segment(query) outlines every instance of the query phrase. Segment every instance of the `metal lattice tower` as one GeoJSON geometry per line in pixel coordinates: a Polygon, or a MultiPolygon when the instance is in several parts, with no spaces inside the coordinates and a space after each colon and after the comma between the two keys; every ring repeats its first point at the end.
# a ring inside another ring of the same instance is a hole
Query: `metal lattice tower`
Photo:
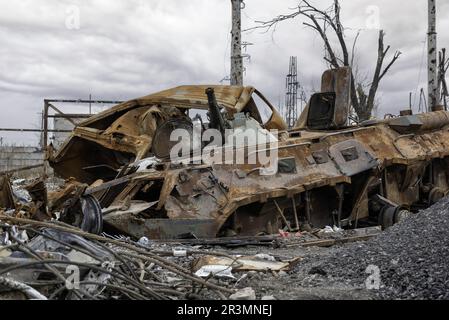
{"type": "Polygon", "coordinates": [[[289,72],[286,79],[286,89],[285,112],[285,119],[287,124],[289,128],[293,128],[295,124],[298,119],[298,90],[299,88],[297,62],[297,57],[290,57],[289,72]]]}

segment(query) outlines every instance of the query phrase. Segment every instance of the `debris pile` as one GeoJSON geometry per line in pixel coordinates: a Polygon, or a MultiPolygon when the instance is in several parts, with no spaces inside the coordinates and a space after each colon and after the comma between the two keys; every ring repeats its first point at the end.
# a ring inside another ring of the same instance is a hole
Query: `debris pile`
{"type": "Polygon", "coordinates": [[[12,295],[13,299],[95,299],[227,299],[235,290],[224,286],[216,281],[213,276],[202,278],[193,274],[190,267],[196,256],[218,254],[218,253],[187,250],[163,250],[163,245],[143,241],[135,242],[125,238],[119,239],[85,233],[79,229],[60,223],[47,223],[9,217],[0,212],[0,288],[0,300],[12,295]]]}
{"type": "MultiPolygon", "coordinates": [[[[184,240],[191,243],[153,241],[146,238],[135,241],[122,236],[95,235],[58,221],[43,222],[14,217],[0,211],[0,299],[47,299],[51,300],[106,299],[221,299],[255,299],[254,289],[244,287],[245,279],[252,273],[268,274],[289,272],[300,260],[300,258],[289,259],[268,254],[243,255],[230,253],[210,244],[213,240],[197,240],[198,245],[191,240],[184,240]]],[[[217,239],[215,243],[223,246],[242,247],[253,244],[260,246],[280,246],[280,241],[274,241],[275,237],[260,237],[259,242],[254,239],[250,242],[240,239],[217,239]]]]}
{"type": "Polygon", "coordinates": [[[380,290],[372,290],[379,299],[449,299],[449,198],[445,198],[432,207],[408,218],[402,222],[392,227],[374,239],[363,243],[359,243],[343,248],[322,262],[316,270],[322,270],[327,276],[337,282],[343,282],[361,288],[366,288],[365,284],[369,275],[366,270],[370,265],[380,268],[380,290]]]}
{"type": "MultiPolygon", "coordinates": [[[[164,242],[141,238],[138,242],[122,236],[95,235],[55,220],[48,222],[35,221],[14,217],[0,211],[0,300],[12,295],[13,299],[226,299],[252,299],[254,290],[247,287],[247,280],[258,274],[262,277],[273,275],[285,275],[302,261],[297,257],[292,258],[267,252],[271,247],[271,252],[276,252],[277,248],[291,246],[306,246],[310,241],[317,243],[318,236],[306,233],[292,235],[288,237],[272,236],[202,240],[184,240],[164,242]],[[238,247],[242,248],[242,252],[250,252],[246,248],[265,248],[258,253],[238,254],[232,250],[238,247]]],[[[325,241],[338,235],[327,235],[325,241]]]]}

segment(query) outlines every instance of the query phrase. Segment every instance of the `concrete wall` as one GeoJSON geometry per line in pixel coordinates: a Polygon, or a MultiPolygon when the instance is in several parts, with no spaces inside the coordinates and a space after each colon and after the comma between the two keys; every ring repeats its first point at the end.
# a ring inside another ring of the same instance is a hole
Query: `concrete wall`
{"type": "MultiPolygon", "coordinates": [[[[73,130],[74,126],[71,122],[66,119],[62,118],[55,118],[54,121],[54,129],[59,130],[73,130]]],[[[60,132],[53,134],[53,138],[52,142],[55,149],[59,149],[66,140],[69,137],[70,133],[60,132]]],[[[72,119],[75,123],[79,123],[85,120],[85,118],[72,118],[72,119]]]]}
{"type": "MultiPolygon", "coordinates": [[[[43,151],[36,147],[24,146],[0,146],[0,172],[13,170],[19,168],[37,165],[44,163],[44,155],[43,151]]],[[[42,169],[39,168],[15,175],[20,177],[34,174],[41,173],[42,169]]]]}

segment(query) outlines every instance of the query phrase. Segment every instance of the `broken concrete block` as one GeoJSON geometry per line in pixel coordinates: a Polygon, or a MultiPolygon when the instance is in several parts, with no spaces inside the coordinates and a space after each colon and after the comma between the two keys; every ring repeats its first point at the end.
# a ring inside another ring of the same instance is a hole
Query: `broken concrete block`
{"type": "Polygon", "coordinates": [[[228,298],[231,300],[256,300],[256,296],[255,292],[252,288],[248,287],[243,289],[242,289],[233,294],[228,298]]]}

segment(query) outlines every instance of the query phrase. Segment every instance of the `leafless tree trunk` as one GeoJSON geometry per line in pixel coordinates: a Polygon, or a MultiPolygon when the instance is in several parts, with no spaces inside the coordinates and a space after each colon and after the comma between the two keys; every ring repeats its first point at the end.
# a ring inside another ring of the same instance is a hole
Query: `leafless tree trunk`
{"type": "Polygon", "coordinates": [[[385,34],[383,30],[380,30],[379,34],[378,47],[378,61],[377,59],[376,67],[367,100],[366,105],[360,105],[358,113],[361,120],[365,120],[370,118],[375,102],[375,98],[379,85],[379,83],[399,57],[401,53],[397,51],[387,66],[383,69],[384,60],[390,48],[390,45],[384,50],[384,36],[385,34]]]}
{"type": "MultiPolygon", "coordinates": [[[[345,66],[353,66],[355,48],[359,32],[354,41],[352,49],[352,58],[350,56],[344,32],[345,28],[341,22],[340,14],[341,8],[338,0],[334,0],[334,4],[330,8],[323,10],[319,9],[314,6],[307,0],[302,0],[293,13],[288,15],[281,15],[269,21],[255,21],[261,25],[253,28],[256,29],[262,28],[268,30],[276,26],[276,24],[282,21],[302,16],[309,20],[303,23],[319,34],[324,43],[325,55],[324,59],[334,68],[345,66]],[[332,45],[329,39],[329,32],[332,32],[338,40],[340,55],[338,55],[336,50],[332,45]]],[[[368,92],[366,94],[363,84],[358,82],[352,74],[351,97],[352,106],[358,116],[360,122],[369,119],[375,106],[375,100],[380,82],[400,56],[402,52],[396,51],[388,63],[384,68],[384,63],[387,55],[390,49],[390,45],[385,48],[384,41],[385,32],[380,29],[378,40],[378,55],[374,73],[368,92]]]]}

